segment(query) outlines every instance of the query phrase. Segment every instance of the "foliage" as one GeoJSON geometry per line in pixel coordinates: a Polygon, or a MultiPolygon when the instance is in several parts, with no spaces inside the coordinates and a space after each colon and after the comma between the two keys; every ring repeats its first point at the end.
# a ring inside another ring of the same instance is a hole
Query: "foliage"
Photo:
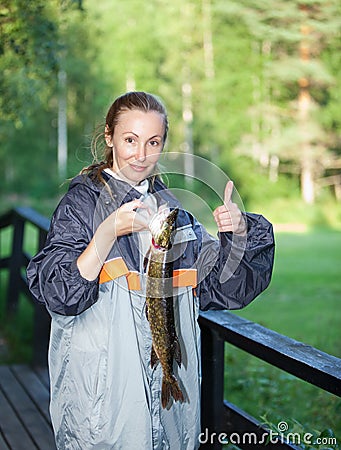
{"type": "Polygon", "coordinates": [[[2,94],[0,108],[2,120],[13,121],[17,127],[22,126],[23,119],[39,105],[47,99],[46,94],[51,72],[56,72],[58,64],[58,30],[54,19],[56,12],[52,3],[41,0],[37,0],[33,2],[26,2],[22,0],[4,0],[0,8],[0,31],[1,35],[0,56],[0,85],[2,94]]]}
{"type": "Polygon", "coordinates": [[[326,2],[321,1],[297,2],[276,1],[276,8],[268,8],[267,4],[261,0],[235,2],[218,2],[219,9],[224,15],[236,17],[244,22],[255,40],[253,45],[261,64],[261,69],[253,75],[254,91],[254,104],[250,111],[252,127],[249,133],[244,136],[238,146],[239,153],[250,155],[259,161],[260,165],[269,166],[269,177],[277,181],[279,168],[287,167],[290,173],[300,172],[302,193],[305,200],[314,202],[314,188],[317,181],[333,164],[338,152],[331,152],[336,142],[335,127],[321,127],[321,117],[324,99],[333,91],[333,86],[340,81],[340,77],[329,68],[323,55],[339,44],[338,38],[341,24],[339,16],[340,5],[338,1],[326,2]]]}
{"type": "Polygon", "coordinates": [[[27,203],[42,196],[47,199],[59,192],[59,182],[56,167],[58,95],[57,73],[63,70],[67,70],[68,90],[69,143],[77,150],[72,152],[69,163],[69,170],[72,175],[79,170],[79,160],[91,159],[89,152],[84,157],[78,136],[90,135],[94,127],[94,116],[99,114],[96,102],[96,89],[101,89],[101,83],[91,90],[96,67],[90,64],[96,52],[96,45],[87,45],[92,36],[89,31],[91,27],[81,7],[81,2],[67,1],[59,2],[24,2],[17,0],[8,0],[1,8],[0,24],[3,44],[0,59],[2,100],[0,131],[1,144],[0,148],[1,176],[4,182],[3,186],[10,195],[8,202],[13,200],[13,193],[20,198],[19,202],[27,203]]]}
{"type": "Polygon", "coordinates": [[[18,0],[4,0],[0,10],[1,53],[0,58],[0,84],[2,92],[0,135],[0,160],[7,192],[26,193],[30,199],[45,193],[45,177],[52,181],[48,195],[58,193],[57,158],[58,71],[63,70],[67,75],[68,138],[69,145],[68,176],[72,176],[91,161],[90,144],[92,134],[97,125],[101,125],[107,108],[115,96],[130,88],[151,91],[161,96],[168,108],[171,124],[168,147],[173,151],[181,151],[192,145],[194,152],[215,162],[232,177],[236,177],[247,199],[253,196],[252,185],[240,167],[251,167],[256,179],[265,186],[267,177],[274,183],[266,192],[282,191],[274,185],[288,185],[295,195],[302,153],[297,114],[297,100],[299,93],[299,78],[309,78],[309,90],[314,108],[306,121],[317,169],[315,178],[339,174],[334,158],[341,152],[337,132],[341,125],[340,100],[339,4],[335,1],[312,1],[307,8],[304,3],[278,0],[274,9],[260,0],[239,2],[215,0],[175,0],[170,3],[163,0],[152,0],[146,4],[133,0],[122,2],[109,0],[61,1],[54,0],[29,2],[18,0]],[[312,57],[303,65],[298,51],[302,42],[302,23],[313,29],[308,38],[312,57]],[[33,181],[32,173],[41,175],[43,181],[33,181]]]}

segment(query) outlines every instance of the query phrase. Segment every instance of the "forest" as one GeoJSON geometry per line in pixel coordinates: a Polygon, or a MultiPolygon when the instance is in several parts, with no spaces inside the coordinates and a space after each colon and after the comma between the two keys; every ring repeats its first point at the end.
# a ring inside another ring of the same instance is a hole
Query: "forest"
{"type": "MultiPolygon", "coordinates": [[[[67,186],[67,181],[92,161],[91,144],[93,134],[102,127],[107,109],[116,96],[128,90],[145,90],[160,96],[168,110],[171,123],[167,151],[195,155],[210,161],[233,179],[246,208],[265,212],[276,222],[308,222],[338,227],[341,221],[339,203],[341,196],[341,119],[340,96],[341,61],[340,56],[341,5],[338,0],[276,1],[271,9],[265,0],[172,0],[129,1],[104,0],[100,3],[93,0],[2,0],[0,8],[0,86],[1,90],[0,127],[0,166],[3,196],[2,211],[14,204],[34,206],[48,216],[67,186]]],[[[183,169],[195,179],[194,167],[183,169]]]]}

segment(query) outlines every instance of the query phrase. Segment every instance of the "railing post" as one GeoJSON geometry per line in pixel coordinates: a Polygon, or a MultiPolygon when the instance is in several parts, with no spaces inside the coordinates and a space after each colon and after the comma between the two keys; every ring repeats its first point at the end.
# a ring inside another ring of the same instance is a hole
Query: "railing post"
{"type": "Polygon", "coordinates": [[[14,229],[12,241],[12,250],[11,255],[9,261],[9,279],[7,297],[7,302],[6,307],[7,313],[11,314],[15,312],[17,308],[19,296],[20,288],[20,272],[22,264],[23,258],[23,248],[24,226],[24,221],[18,215],[14,215],[13,224],[14,229]]]}
{"type": "Polygon", "coordinates": [[[45,307],[35,302],[34,305],[34,319],[33,342],[33,360],[32,362],[34,367],[43,367],[47,365],[49,338],[50,323],[51,319],[45,307]]]}
{"type": "MultiPolygon", "coordinates": [[[[46,366],[47,362],[48,349],[49,341],[49,337],[50,323],[51,319],[45,307],[41,305],[34,301],[34,319],[33,342],[33,366],[37,367],[41,367],[46,366]]],[[[42,249],[45,243],[47,235],[47,231],[40,228],[38,236],[38,250],[42,249]]]]}
{"type": "Polygon", "coordinates": [[[201,413],[201,426],[202,432],[200,436],[201,449],[219,450],[222,448],[223,420],[224,377],[224,342],[220,337],[218,333],[208,327],[202,326],[201,331],[202,375],[202,390],[201,413]]]}
{"type": "Polygon", "coordinates": [[[44,247],[47,235],[47,231],[42,229],[39,229],[38,242],[38,251],[42,249],[44,247]]]}

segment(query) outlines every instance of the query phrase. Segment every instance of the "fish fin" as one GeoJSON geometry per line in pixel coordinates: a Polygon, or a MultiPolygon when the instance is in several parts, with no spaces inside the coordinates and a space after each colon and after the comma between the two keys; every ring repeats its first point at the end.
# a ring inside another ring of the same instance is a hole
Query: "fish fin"
{"type": "Polygon", "coordinates": [[[162,385],[161,398],[162,408],[166,408],[169,402],[170,398],[171,390],[170,388],[171,384],[164,379],[162,381],[162,385]]]}
{"type": "Polygon", "coordinates": [[[170,398],[171,395],[175,401],[177,401],[184,402],[184,398],[183,394],[175,377],[173,376],[171,381],[168,381],[163,378],[162,383],[161,399],[162,407],[166,408],[169,402],[170,398]]]}
{"type": "Polygon", "coordinates": [[[182,358],[181,353],[181,349],[179,341],[177,336],[176,336],[173,343],[173,356],[179,367],[181,367],[182,358]]]}
{"type": "Polygon", "coordinates": [[[159,359],[157,355],[153,346],[152,345],[151,354],[151,367],[153,368],[159,361],[159,359]]]}

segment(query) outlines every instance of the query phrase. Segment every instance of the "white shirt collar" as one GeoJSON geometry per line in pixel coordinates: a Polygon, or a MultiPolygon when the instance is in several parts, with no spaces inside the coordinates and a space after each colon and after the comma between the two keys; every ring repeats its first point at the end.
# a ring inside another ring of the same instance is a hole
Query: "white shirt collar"
{"type": "MultiPolygon", "coordinates": [[[[142,194],[143,196],[147,194],[149,186],[149,182],[148,179],[144,179],[143,181],[138,184],[134,184],[130,183],[132,187],[142,194]]],[[[119,175],[109,168],[105,168],[104,171],[113,177],[117,179],[123,181],[127,181],[122,178],[119,175]]]]}

